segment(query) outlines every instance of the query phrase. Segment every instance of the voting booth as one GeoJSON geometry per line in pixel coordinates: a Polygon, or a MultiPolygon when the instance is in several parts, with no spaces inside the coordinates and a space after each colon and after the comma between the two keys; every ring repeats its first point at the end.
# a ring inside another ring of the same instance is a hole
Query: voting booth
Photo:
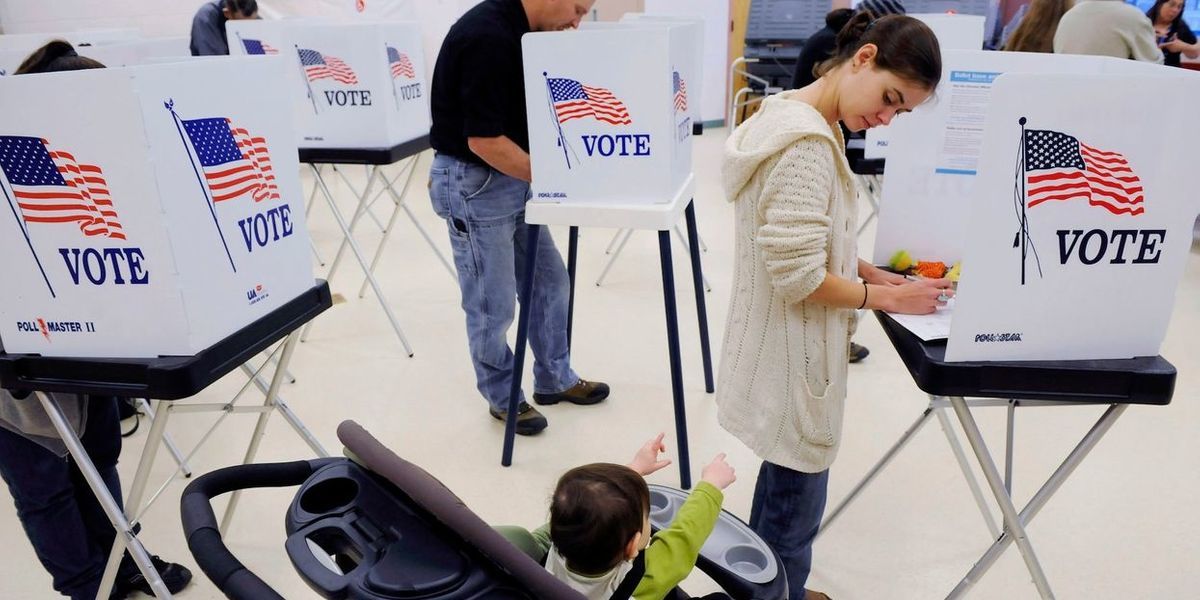
{"type": "Polygon", "coordinates": [[[132,41],[140,39],[141,35],[137,29],[131,28],[111,28],[109,29],[88,29],[70,32],[27,33],[23,34],[0,34],[0,50],[23,51],[27,54],[48,42],[60,39],[65,40],[75,46],[83,46],[132,41]]]}
{"type": "Polygon", "coordinates": [[[280,55],[287,61],[288,83],[285,87],[285,99],[293,107],[299,135],[298,143],[301,148],[374,148],[389,147],[428,134],[430,126],[429,93],[420,32],[416,23],[396,22],[372,23],[327,23],[306,19],[272,21],[262,20],[227,21],[226,26],[232,55],[280,55]]]}
{"type": "Polygon", "coordinates": [[[682,195],[691,175],[692,128],[683,73],[695,58],[686,54],[690,38],[683,27],[641,28],[529,33],[522,39],[534,200],[567,203],[667,203],[682,195]]]}
{"type": "Polygon", "coordinates": [[[5,202],[0,214],[0,247],[8,258],[0,269],[6,284],[0,292],[0,334],[8,352],[77,357],[192,355],[310,288],[313,284],[291,119],[274,107],[285,101],[283,71],[274,60],[221,59],[194,63],[70,72],[0,79],[0,182],[5,202]],[[80,104],[77,90],[87,90],[88,102],[80,104]]]}
{"type": "Polygon", "coordinates": [[[627,13],[622,16],[621,22],[636,25],[664,25],[683,28],[686,36],[683,43],[687,44],[684,54],[692,60],[680,67],[681,84],[687,106],[687,111],[691,118],[693,124],[703,123],[701,95],[704,88],[704,57],[705,53],[704,34],[704,20],[698,17],[692,17],[668,15],[653,15],[642,13],[627,13]]]}

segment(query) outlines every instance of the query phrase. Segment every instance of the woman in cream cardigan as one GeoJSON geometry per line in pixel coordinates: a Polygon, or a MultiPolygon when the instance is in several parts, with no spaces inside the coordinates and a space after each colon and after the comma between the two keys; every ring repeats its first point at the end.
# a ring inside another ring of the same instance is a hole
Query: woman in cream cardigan
{"type": "Polygon", "coordinates": [[[825,506],[828,470],[838,447],[846,388],[848,346],[858,308],[917,314],[931,313],[950,296],[948,280],[909,281],[859,260],[856,252],[857,193],[846,160],[838,121],[854,132],[889,123],[895,115],[909,111],[929,98],[941,77],[940,49],[932,31],[918,20],[898,15],[874,20],[860,12],[838,34],[838,48],[812,85],[767,98],[758,112],[738,128],[726,143],[723,170],[727,198],[735,204],[737,226],[735,276],[725,335],[717,398],[720,423],[764,460],[756,483],[750,524],[782,557],[793,599],[826,597],[806,589],[814,538],[825,506]]]}

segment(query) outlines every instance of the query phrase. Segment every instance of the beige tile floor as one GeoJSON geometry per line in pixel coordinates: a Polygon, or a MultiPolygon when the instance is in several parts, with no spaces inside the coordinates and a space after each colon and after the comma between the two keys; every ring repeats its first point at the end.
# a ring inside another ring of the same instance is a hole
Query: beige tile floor
{"type": "MultiPolygon", "coordinates": [[[[591,285],[603,266],[612,230],[583,230],[573,363],[582,375],[612,383],[612,399],[597,407],[556,406],[545,410],[552,425],[541,437],[519,439],[513,468],[499,467],[502,426],[490,418],[474,388],[456,285],[408,223],[401,220],[378,275],[417,352],[406,358],[374,298],[356,298],[361,279],[351,262],[333,280],[333,289],[349,298],[320,318],[309,341],[298,347],[292,369],[300,380],[283,389],[286,400],[329,449],[338,448],[334,427],[344,419],[356,419],[397,452],[436,474],[488,522],[536,526],[544,520],[546,500],[557,476],[572,465],[600,460],[625,461],[643,440],[660,431],[673,432],[656,236],[636,233],[603,287],[591,285]]],[[[1029,532],[1058,598],[1196,598],[1200,587],[1200,407],[1192,402],[1200,384],[1194,347],[1200,320],[1200,254],[1193,253],[1179,291],[1171,328],[1162,351],[1180,370],[1174,402],[1168,407],[1132,407],[1030,526],[1029,532]]],[[[942,433],[933,425],[923,431],[817,545],[812,586],[841,599],[917,599],[945,597],[991,541],[942,433]]],[[[830,498],[840,499],[917,416],[926,404],[873,319],[865,319],[857,339],[873,351],[864,363],[852,367],[844,444],[831,476],[830,498]]],[[[678,264],[683,361],[694,472],[717,452],[727,452],[740,478],[728,491],[726,508],[747,517],[758,460],[716,424],[713,397],[704,394],[689,275],[682,260],[678,264]]],[[[731,213],[719,186],[719,156],[724,130],[711,130],[696,143],[697,202],[701,233],[710,248],[703,261],[715,291],[707,296],[714,344],[721,341],[731,276],[731,213]]],[[[283,516],[291,489],[248,493],[241,503],[228,544],[244,561],[288,598],[315,597],[293,571],[283,551],[283,516]]],[[[1099,406],[1018,411],[1015,496],[1022,505],[1101,413],[1099,406]]],[[[38,567],[9,502],[0,502],[0,535],[8,551],[0,566],[0,598],[51,598],[48,576],[38,567]]],[[[144,518],[144,539],[153,552],[195,567],[181,534],[177,501],[184,482],[175,482],[144,518]]],[[[972,590],[973,599],[1032,598],[1037,595],[1018,552],[1011,548],[972,590]]],[[[200,473],[240,461],[253,424],[251,418],[234,418],[192,462],[200,473]]],[[[277,417],[268,428],[260,460],[310,458],[310,452],[277,417]]],[[[445,251],[445,233],[429,207],[421,174],[408,191],[411,206],[445,251]]],[[[326,206],[316,207],[309,227],[327,261],[340,239],[326,206]]],[[[173,418],[169,432],[185,447],[199,438],[215,416],[181,415],[173,418]]],[[[993,450],[1003,447],[1004,410],[978,410],[978,419],[993,450]]],[[[146,426],[126,443],[121,469],[127,487],[145,438],[146,426]]],[[[232,396],[245,380],[233,374],[205,391],[200,398],[217,402],[232,396]]],[[[199,572],[185,598],[218,598],[215,588],[199,572]]],[[[165,453],[156,462],[156,478],[169,475],[173,465],[165,453]]],[[[713,589],[701,576],[685,585],[693,594],[713,589]]],[[[656,483],[679,482],[670,468],[650,478],[656,483]]],[[[868,256],[872,230],[863,237],[863,253],[868,256]]],[[[360,238],[365,242],[379,238],[369,227],[360,238]]],[[[565,231],[554,231],[565,253],[565,231]]]]}

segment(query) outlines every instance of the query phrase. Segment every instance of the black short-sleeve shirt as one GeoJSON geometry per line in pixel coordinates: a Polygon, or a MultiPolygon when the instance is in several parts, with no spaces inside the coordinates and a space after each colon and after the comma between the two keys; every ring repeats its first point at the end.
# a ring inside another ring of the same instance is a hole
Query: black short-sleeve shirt
{"type": "Polygon", "coordinates": [[[527,152],[529,148],[521,47],[521,37],[531,29],[521,0],[486,0],[464,14],[450,29],[441,47],[434,70],[431,93],[432,124],[430,140],[434,150],[468,161],[484,164],[468,147],[466,138],[506,136],[527,152]]]}

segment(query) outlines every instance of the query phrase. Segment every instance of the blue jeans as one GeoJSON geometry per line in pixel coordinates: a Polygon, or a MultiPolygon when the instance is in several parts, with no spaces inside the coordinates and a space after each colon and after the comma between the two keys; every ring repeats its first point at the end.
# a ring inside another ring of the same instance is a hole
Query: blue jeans
{"type": "Polygon", "coordinates": [[[548,230],[542,225],[534,274],[533,299],[518,298],[519,286],[529,271],[526,260],[527,225],[524,220],[525,204],[531,195],[529,184],[490,168],[438,153],[432,163],[429,186],[434,211],[446,221],[462,295],[461,305],[465,313],[470,352],[480,393],[496,410],[507,410],[514,359],[506,337],[515,315],[516,302],[530,301],[529,340],[534,356],[534,392],[550,394],[571,388],[580,379],[571,368],[566,334],[569,290],[567,270],[548,230]]]}
{"type": "Polygon", "coordinates": [[[780,555],[788,581],[790,600],[803,600],[806,580],[811,570],[813,541],[819,529],[827,498],[828,470],[817,473],[804,473],[764,461],[759,472],[754,492],[749,526],[780,555]]]}
{"type": "MultiPolygon", "coordinates": [[[[74,599],[91,600],[95,597],[116,532],[71,457],[60,457],[41,446],[4,428],[0,428],[0,472],[13,498],[18,516],[39,560],[52,577],[54,590],[74,599]]],[[[122,504],[121,490],[116,467],[121,449],[121,438],[116,403],[112,397],[92,397],[89,402],[85,429],[81,441],[117,504],[122,504]]],[[[38,402],[32,396],[20,402],[38,402]]]]}

